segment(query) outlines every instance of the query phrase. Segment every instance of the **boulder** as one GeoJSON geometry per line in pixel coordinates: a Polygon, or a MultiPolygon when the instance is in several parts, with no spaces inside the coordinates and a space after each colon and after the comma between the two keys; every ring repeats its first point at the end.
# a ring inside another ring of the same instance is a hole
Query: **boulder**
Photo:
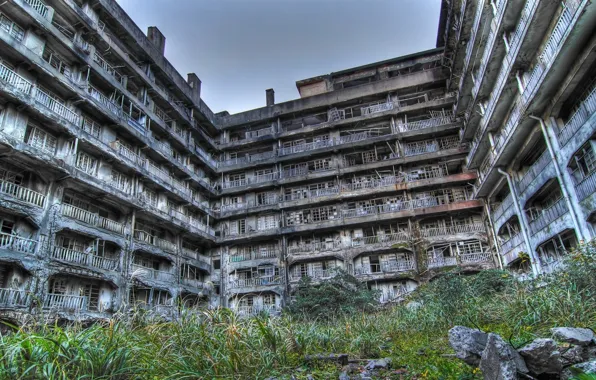
{"type": "Polygon", "coordinates": [[[585,359],[584,347],[575,345],[566,344],[566,347],[559,344],[559,350],[561,354],[562,364],[564,367],[575,364],[583,362],[587,359],[585,359]]]}
{"type": "Polygon", "coordinates": [[[339,379],[340,380],[350,380],[350,378],[346,372],[345,371],[341,373],[340,372],[339,379]]]}
{"type": "Polygon", "coordinates": [[[517,351],[509,344],[502,339],[499,335],[490,333],[487,340],[486,347],[481,356],[480,366],[485,380],[511,380],[518,379],[518,373],[527,373],[528,369],[523,359],[517,351]]]}
{"type": "Polygon", "coordinates": [[[591,329],[581,328],[560,327],[556,328],[552,328],[551,331],[553,335],[556,339],[560,341],[574,344],[583,346],[587,346],[593,343],[594,339],[594,333],[591,329]]]}
{"type": "Polygon", "coordinates": [[[535,375],[548,374],[559,374],[562,370],[562,366],[561,355],[555,342],[551,339],[537,339],[525,346],[518,351],[525,361],[527,367],[531,374],[535,375]]]}
{"type": "Polygon", "coordinates": [[[383,358],[385,359],[374,360],[370,360],[365,367],[365,368],[369,370],[380,369],[387,369],[389,368],[391,363],[391,359],[389,358],[383,358]]]}
{"type": "Polygon", "coordinates": [[[565,369],[562,374],[561,378],[562,380],[575,379],[578,375],[587,374],[592,375],[596,375],[596,360],[591,361],[573,365],[565,369]]]}
{"type": "Polygon", "coordinates": [[[480,330],[470,328],[463,326],[456,326],[449,330],[449,343],[454,350],[457,357],[465,362],[469,365],[476,367],[479,365],[481,356],[486,346],[488,335],[480,330]]]}

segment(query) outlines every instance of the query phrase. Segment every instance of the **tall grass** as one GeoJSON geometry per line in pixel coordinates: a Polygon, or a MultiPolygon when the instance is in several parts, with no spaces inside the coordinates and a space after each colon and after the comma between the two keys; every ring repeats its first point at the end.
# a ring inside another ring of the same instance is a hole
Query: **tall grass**
{"type": "Polygon", "coordinates": [[[76,324],[66,327],[56,325],[24,326],[0,336],[0,379],[213,379],[217,378],[262,379],[272,376],[288,379],[292,373],[299,379],[311,374],[318,379],[337,378],[341,369],[331,364],[312,364],[304,360],[305,355],[320,353],[347,353],[356,358],[392,357],[395,367],[403,367],[405,378],[462,379],[478,378],[478,373],[453,357],[447,342],[447,330],[454,325],[461,324],[499,333],[517,347],[539,336],[547,336],[550,327],[566,325],[596,329],[596,250],[591,243],[572,254],[566,271],[555,276],[524,283],[517,282],[508,272],[486,271],[474,276],[465,276],[458,273],[448,274],[418,289],[407,305],[400,305],[366,314],[356,314],[324,320],[313,320],[298,316],[240,318],[225,309],[186,314],[176,322],[148,321],[138,318],[126,318],[85,328],[76,324]]]}

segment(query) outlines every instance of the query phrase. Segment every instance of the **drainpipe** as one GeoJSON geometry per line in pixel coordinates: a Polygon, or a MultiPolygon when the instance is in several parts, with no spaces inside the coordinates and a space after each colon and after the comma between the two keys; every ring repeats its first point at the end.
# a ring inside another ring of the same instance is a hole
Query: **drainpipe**
{"type": "Polygon", "coordinates": [[[487,217],[489,226],[493,233],[492,232],[493,239],[493,243],[497,253],[496,255],[499,263],[499,267],[502,271],[503,269],[503,265],[501,255],[500,248],[497,242],[497,232],[494,227],[494,225],[490,217],[491,213],[490,204],[489,206],[488,198],[485,204],[485,210],[487,217]]]}
{"type": "Polygon", "coordinates": [[[542,118],[530,115],[530,119],[531,118],[538,121],[541,127],[542,132],[546,141],[547,147],[550,153],[553,162],[555,167],[557,177],[561,186],[562,193],[570,213],[576,230],[576,234],[580,240],[585,240],[579,223],[579,219],[574,208],[572,203],[561,170],[558,164],[556,153],[554,149],[545,124],[542,118]]]}
{"type": "Polygon", "coordinates": [[[521,228],[522,232],[528,251],[530,258],[532,270],[534,276],[538,276],[540,274],[539,261],[536,255],[531,246],[531,241],[528,232],[529,229],[526,223],[525,215],[522,210],[519,204],[519,201],[515,187],[511,178],[510,174],[504,171],[500,168],[497,168],[498,172],[506,177],[511,194],[513,198],[513,203],[515,207],[518,214],[519,220],[521,224],[521,228]]]}

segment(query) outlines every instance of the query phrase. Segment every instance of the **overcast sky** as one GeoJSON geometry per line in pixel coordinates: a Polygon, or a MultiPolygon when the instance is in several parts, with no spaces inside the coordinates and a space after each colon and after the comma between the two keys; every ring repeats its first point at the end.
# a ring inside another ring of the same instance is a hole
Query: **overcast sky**
{"type": "Polygon", "coordinates": [[[166,37],[166,56],[185,78],[187,73],[195,72],[202,81],[202,97],[214,112],[225,110],[234,113],[265,106],[265,89],[274,88],[277,103],[299,97],[294,81],[436,47],[440,0],[117,0],[144,32],[150,26],[157,26],[166,37]]]}

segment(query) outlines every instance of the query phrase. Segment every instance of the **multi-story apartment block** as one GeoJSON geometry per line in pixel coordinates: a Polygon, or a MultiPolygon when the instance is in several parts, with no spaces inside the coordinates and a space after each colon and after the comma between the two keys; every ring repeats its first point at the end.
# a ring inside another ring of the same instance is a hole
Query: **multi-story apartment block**
{"type": "Polygon", "coordinates": [[[62,318],[108,318],[115,312],[138,308],[171,318],[184,309],[227,306],[242,314],[280,310],[305,275],[316,281],[333,276],[341,268],[381,293],[381,302],[393,302],[444,269],[478,270],[494,266],[521,267],[528,257],[534,274],[553,269],[565,249],[596,234],[592,226],[596,183],[594,64],[596,6],[587,1],[513,0],[476,0],[444,1],[436,49],[298,81],[299,99],[276,104],[273,90],[266,90],[266,107],[231,115],[224,111],[215,115],[200,98],[201,81],[192,73],[185,81],[164,57],[165,37],[152,26],[145,35],[113,0],[11,0],[0,5],[0,308],[16,314],[44,312],[62,318]]]}

